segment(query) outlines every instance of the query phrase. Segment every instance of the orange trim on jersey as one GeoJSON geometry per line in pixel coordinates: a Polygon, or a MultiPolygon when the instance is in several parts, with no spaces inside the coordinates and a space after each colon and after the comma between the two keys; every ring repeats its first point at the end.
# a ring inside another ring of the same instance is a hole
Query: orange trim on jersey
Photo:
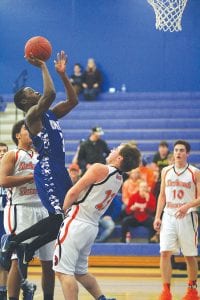
{"type": "Polygon", "coordinates": [[[79,209],[79,205],[77,205],[75,210],[69,221],[66,223],[66,228],[65,226],[64,234],[60,240],[59,238],[59,242],[60,244],[63,243],[63,242],[65,239],[68,233],[68,230],[70,225],[75,218],[78,213],[79,209]]]}
{"type": "Polygon", "coordinates": [[[197,198],[197,187],[196,183],[195,176],[194,172],[188,167],[188,169],[192,176],[192,180],[195,186],[195,198],[197,198]]]}
{"type": "Polygon", "coordinates": [[[12,232],[11,219],[11,206],[9,206],[8,215],[8,227],[11,234],[12,232]]]}
{"type": "Polygon", "coordinates": [[[192,170],[188,167],[188,169],[192,175],[192,179],[194,184],[196,185],[195,175],[192,170]]]}
{"type": "Polygon", "coordinates": [[[174,166],[173,166],[167,170],[164,175],[164,179],[163,177],[164,181],[165,183],[166,176],[168,172],[172,169],[173,169],[174,166]]]}

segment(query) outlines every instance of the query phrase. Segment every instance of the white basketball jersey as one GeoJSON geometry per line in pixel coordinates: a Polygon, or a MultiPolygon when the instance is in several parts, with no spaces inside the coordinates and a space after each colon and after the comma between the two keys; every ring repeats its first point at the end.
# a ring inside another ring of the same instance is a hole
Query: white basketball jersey
{"type": "MultiPolygon", "coordinates": [[[[33,175],[35,165],[37,162],[37,154],[32,151],[28,152],[22,149],[14,149],[16,150],[11,150],[15,152],[15,161],[16,159],[13,175],[16,176],[25,176],[32,173],[33,175]]],[[[15,187],[13,187],[11,191],[12,195],[11,197],[10,204],[31,204],[40,203],[40,201],[34,181],[15,187]]]]}
{"type": "MultiPolygon", "coordinates": [[[[189,165],[182,169],[177,171],[175,166],[169,166],[164,169],[166,170],[165,177],[165,188],[166,202],[166,206],[164,210],[170,214],[175,214],[177,210],[180,206],[193,200],[197,198],[196,191],[195,173],[198,169],[197,168],[193,166],[188,164],[189,165]]],[[[194,208],[190,208],[188,211],[189,214],[191,211],[195,211],[198,209],[194,208]]]]}
{"type": "Polygon", "coordinates": [[[68,214],[77,220],[98,225],[100,217],[102,216],[109,206],[111,202],[115,196],[118,192],[121,186],[123,181],[121,173],[115,167],[107,166],[109,170],[109,174],[102,182],[96,183],[91,186],[86,190],[82,192],[77,201],[75,205],[74,204],[68,214]]]}

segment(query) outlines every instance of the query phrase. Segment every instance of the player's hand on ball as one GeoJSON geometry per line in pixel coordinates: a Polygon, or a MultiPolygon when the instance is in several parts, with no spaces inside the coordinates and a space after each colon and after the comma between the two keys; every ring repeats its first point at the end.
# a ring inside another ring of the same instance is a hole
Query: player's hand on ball
{"type": "Polygon", "coordinates": [[[31,64],[35,66],[40,67],[45,64],[45,62],[37,58],[32,55],[28,57],[26,56],[25,55],[25,59],[31,64]]]}
{"type": "Polygon", "coordinates": [[[63,50],[61,52],[57,54],[57,59],[55,60],[54,61],[56,71],[60,74],[61,74],[65,73],[66,69],[66,65],[68,60],[67,56],[63,50]]]}

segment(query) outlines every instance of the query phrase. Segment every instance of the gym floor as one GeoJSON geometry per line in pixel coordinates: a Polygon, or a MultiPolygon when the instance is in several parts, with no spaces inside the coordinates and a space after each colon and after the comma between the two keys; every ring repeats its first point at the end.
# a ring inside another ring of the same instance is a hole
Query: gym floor
{"type": "MultiPolygon", "coordinates": [[[[118,300],[157,300],[162,287],[161,282],[159,268],[107,268],[101,267],[95,268],[93,267],[88,270],[95,275],[105,295],[118,300]]],[[[178,271],[173,271],[172,286],[173,300],[181,300],[186,290],[187,279],[185,271],[178,271]]],[[[34,299],[41,300],[43,299],[40,281],[41,277],[41,268],[37,266],[31,266],[29,272],[29,280],[37,284],[37,289],[35,293],[34,299]]],[[[56,279],[55,294],[55,300],[64,300],[60,284],[56,279]]],[[[87,292],[84,288],[80,286],[79,297],[80,300],[91,300],[93,299],[87,292]]]]}

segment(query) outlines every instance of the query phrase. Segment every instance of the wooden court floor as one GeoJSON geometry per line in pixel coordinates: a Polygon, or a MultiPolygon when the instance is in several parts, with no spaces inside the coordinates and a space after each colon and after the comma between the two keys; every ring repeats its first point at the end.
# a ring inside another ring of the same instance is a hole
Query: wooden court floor
{"type": "MultiPolygon", "coordinates": [[[[101,267],[95,268],[93,267],[89,269],[96,277],[105,295],[111,297],[115,298],[118,300],[154,300],[158,299],[159,294],[161,290],[161,284],[160,277],[159,268],[105,268],[101,267]]],[[[173,271],[172,286],[173,300],[181,300],[185,292],[187,280],[185,271],[175,270],[177,271],[173,271]]],[[[37,284],[37,289],[34,298],[36,300],[43,300],[40,281],[41,275],[41,268],[37,266],[31,266],[29,273],[29,280],[37,284]]],[[[54,300],[64,300],[61,288],[58,280],[56,280],[55,293],[54,300]]],[[[93,299],[80,285],[79,300],[91,300],[93,299]]]]}

